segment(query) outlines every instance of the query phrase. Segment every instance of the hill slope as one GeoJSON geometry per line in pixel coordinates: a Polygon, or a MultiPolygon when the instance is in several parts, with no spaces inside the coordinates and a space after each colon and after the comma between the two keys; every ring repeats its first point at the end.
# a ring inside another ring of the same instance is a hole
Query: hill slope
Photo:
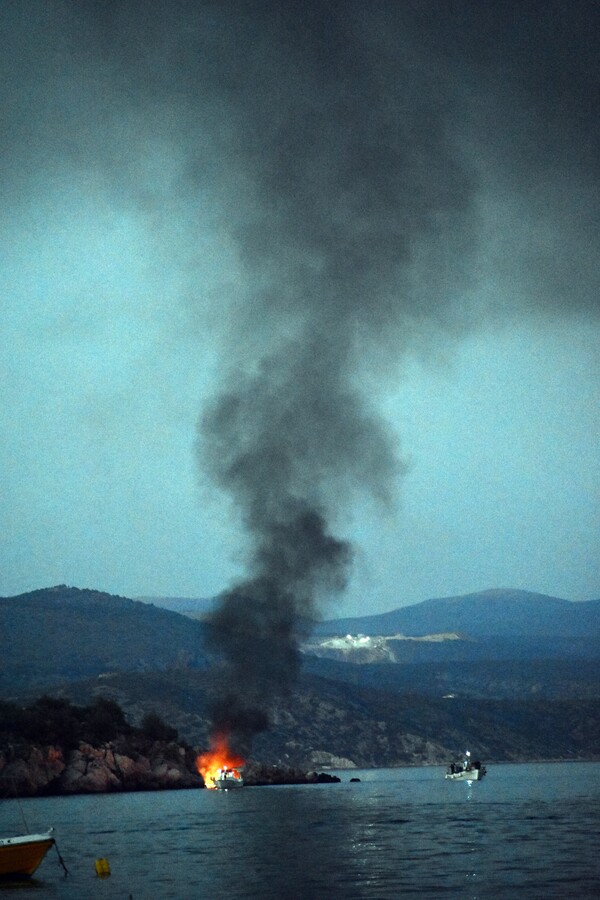
{"type": "Polygon", "coordinates": [[[150,605],[92,590],[83,590],[62,585],[8,598],[0,598],[0,694],[4,697],[10,696],[14,691],[30,687],[44,689],[53,684],[114,671],[144,671],[165,669],[174,666],[202,666],[208,663],[203,647],[204,630],[201,623],[150,605]]]}
{"type": "Polygon", "coordinates": [[[303,671],[337,681],[363,687],[372,687],[398,694],[413,693],[435,698],[454,697],[468,703],[471,698],[518,701],[535,698],[575,700],[600,698],[600,657],[592,659],[557,658],[482,660],[454,662],[432,661],[426,664],[415,662],[404,664],[369,663],[357,665],[333,659],[306,656],[303,661],[303,671]]]}
{"type": "MultiPolygon", "coordinates": [[[[385,766],[416,764],[441,764],[468,746],[485,760],[512,760],[598,758],[600,743],[600,702],[596,699],[549,701],[546,697],[511,700],[470,699],[467,704],[458,699],[426,697],[415,693],[396,694],[305,674],[285,702],[275,713],[272,729],[257,736],[251,757],[264,763],[297,766],[306,769],[330,765],[385,766]]],[[[208,746],[209,710],[219,675],[214,671],[172,671],[157,673],[120,674],[67,686],[68,696],[76,703],[88,704],[101,695],[117,701],[133,724],[139,724],[146,712],[154,711],[178,730],[180,735],[194,745],[208,746]]]]}

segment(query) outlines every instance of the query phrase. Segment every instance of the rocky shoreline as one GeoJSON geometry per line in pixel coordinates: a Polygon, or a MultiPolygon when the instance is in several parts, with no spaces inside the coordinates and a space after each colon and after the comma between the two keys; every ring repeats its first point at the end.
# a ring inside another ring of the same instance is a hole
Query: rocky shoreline
{"type": "MultiPolygon", "coordinates": [[[[118,740],[95,746],[82,741],[76,748],[66,752],[59,746],[45,746],[23,743],[8,744],[0,748],[0,796],[6,798],[123,792],[205,788],[204,782],[195,765],[197,750],[174,742],[152,741],[141,747],[132,747],[130,742],[118,740]]],[[[339,781],[336,776],[250,762],[244,771],[246,786],[285,784],[307,784],[339,781]]]]}

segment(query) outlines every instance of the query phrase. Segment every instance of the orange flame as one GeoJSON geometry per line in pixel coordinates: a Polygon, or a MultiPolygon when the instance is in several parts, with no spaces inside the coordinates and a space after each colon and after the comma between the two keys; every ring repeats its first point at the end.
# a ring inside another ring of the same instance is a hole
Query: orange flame
{"type": "Polygon", "coordinates": [[[214,779],[220,769],[228,769],[233,771],[235,775],[239,777],[239,769],[245,765],[245,760],[232,752],[228,746],[227,735],[221,734],[212,735],[210,743],[211,749],[207,752],[199,755],[196,759],[196,769],[203,777],[206,788],[215,789],[214,779]]]}

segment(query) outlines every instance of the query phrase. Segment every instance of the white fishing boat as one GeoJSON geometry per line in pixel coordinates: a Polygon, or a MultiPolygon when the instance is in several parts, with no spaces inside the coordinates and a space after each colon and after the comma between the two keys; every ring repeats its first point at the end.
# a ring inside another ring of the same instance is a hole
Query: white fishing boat
{"type": "Polygon", "coordinates": [[[451,762],[445,774],[446,779],[454,781],[480,781],[487,773],[486,767],[478,760],[472,760],[470,751],[466,751],[465,755],[462,761],[458,762],[451,762]]]}
{"type": "Polygon", "coordinates": [[[244,780],[238,770],[224,767],[218,770],[216,774],[212,779],[216,788],[220,790],[225,790],[241,788],[244,784],[244,780]]]}

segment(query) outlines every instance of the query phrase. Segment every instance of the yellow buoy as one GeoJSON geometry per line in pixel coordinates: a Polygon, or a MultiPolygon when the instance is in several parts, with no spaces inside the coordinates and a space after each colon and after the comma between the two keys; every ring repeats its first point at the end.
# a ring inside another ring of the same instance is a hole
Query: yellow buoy
{"type": "Polygon", "coordinates": [[[95,860],[95,866],[96,872],[98,877],[103,878],[110,876],[110,866],[108,860],[105,858],[101,858],[95,860]]]}

